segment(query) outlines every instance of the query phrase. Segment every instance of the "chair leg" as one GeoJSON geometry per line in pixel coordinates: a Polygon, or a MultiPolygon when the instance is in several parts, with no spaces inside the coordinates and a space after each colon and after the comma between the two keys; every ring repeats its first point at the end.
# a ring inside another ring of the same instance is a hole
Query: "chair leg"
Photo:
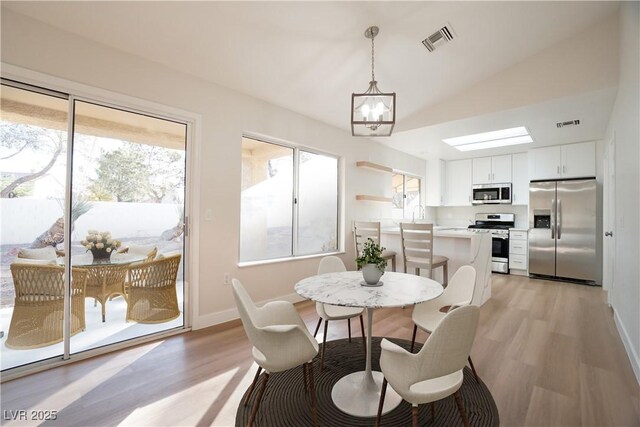
{"type": "Polygon", "coordinates": [[[252,426],[258,409],[263,395],[266,387],[267,382],[270,376],[268,372],[265,372],[264,380],[263,381],[260,390],[253,407],[249,421],[247,425],[247,427],[251,427],[252,426]]]}
{"type": "Polygon", "coordinates": [[[461,399],[459,394],[459,390],[454,393],[454,395],[455,401],[463,421],[465,427],[469,427],[469,422],[461,399]]]}
{"type": "Polygon", "coordinates": [[[443,287],[445,287],[446,288],[448,284],[448,262],[445,262],[443,265],[443,287]]]}
{"type": "Polygon", "coordinates": [[[309,371],[310,389],[312,409],[312,414],[313,426],[318,426],[317,417],[317,405],[315,388],[314,377],[313,361],[308,363],[309,367],[309,371]]]}
{"type": "Polygon", "coordinates": [[[348,342],[351,343],[351,328],[350,319],[351,318],[347,319],[348,323],[348,342]]]}
{"type": "Polygon", "coordinates": [[[393,272],[396,272],[396,258],[395,254],[392,258],[392,268],[393,272]]]}
{"type": "Polygon", "coordinates": [[[254,389],[257,382],[262,369],[259,365],[258,368],[254,377],[254,379],[250,386],[244,401],[243,404],[245,406],[247,405],[251,395],[254,389]]]}
{"type": "Polygon", "coordinates": [[[415,341],[417,330],[417,325],[414,324],[414,327],[412,336],[411,349],[411,353],[413,353],[415,341]]]}
{"type": "Polygon", "coordinates": [[[362,335],[364,352],[365,358],[366,359],[367,350],[366,347],[366,339],[364,327],[363,315],[362,314],[358,317],[360,318],[361,331],[362,335]]]}
{"type": "MultiPolygon", "coordinates": [[[[414,427],[418,427],[418,406],[412,406],[412,426],[414,427]]],[[[468,427],[467,425],[466,427],[468,427]]]]}
{"type": "Polygon", "coordinates": [[[313,335],[314,339],[315,338],[318,332],[322,322],[322,318],[319,318],[315,331],[313,335]]]}
{"type": "Polygon", "coordinates": [[[303,380],[305,393],[309,392],[308,391],[307,380],[307,365],[306,363],[302,365],[303,371],[303,380]]]}
{"type": "Polygon", "coordinates": [[[479,379],[472,361],[471,357],[469,355],[468,360],[473,373],[477,383],[478,381],[479,383],[479,379]]]}
{"type": "Polygon", "coordinates": [[[320,370],[322,371],[323,369],[324,355],[325,355],[326,341],[328,326],[328,320],[325,320],[324,327],[323,342],[321,354],[320,365],[320,370]]]}
{"type": "Polygon", "coordinates": [[[102,317],[102,321],[104,324],[106,317],[106,306],[105,308],[106,301],[102,302],[101,300],[101,307],[102,317]]]}
{"type": "Polygon", "coordinates": [[[385,377],[383,380],[380,397],[377,415],[376,422],[375,426],[378,427],[380,426],[381,417],[385,398],[386,394],[386,391],[388,383],[385,377]]]}

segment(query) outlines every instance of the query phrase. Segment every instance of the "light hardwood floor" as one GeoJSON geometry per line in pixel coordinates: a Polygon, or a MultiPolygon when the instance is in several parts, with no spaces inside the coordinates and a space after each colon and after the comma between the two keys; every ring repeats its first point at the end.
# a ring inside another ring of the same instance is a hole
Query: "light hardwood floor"
{"type": "MultiPolygon", "coordinates": [[[[503,426],[569,426],[573,425],[624,426],[640,425],[640,392],[602,291],[598,288],[512,276],[494,275],[492,298],[481,308],[481,322],[471,355],[478,373],[494,395],[503,426]]],[[[129,425],[233,425],[238,402],[251,381],[254,373],[249,344],[240,325],[224,330],[208,328],[43,372],[2,384],[1,410],[51,410],[58,410],[57,420],[51,424],[68,426],[129,425]]],[[[411,339],[411,308],[377,310],[374,317],[374,335],[411,339]]],[[[317,321],[314,303],[304,302],[297,305],[311,332],[317,321]]],[[[330,322],[328,340],[345,337],[347,333],[346,321],[330,322]]],[[[11,422],[4,420],[3,425],[38,425],[42,422],[11,422]]],[[[427,334],[418,332],[418,341],[423,341],[427,334]]],[[[352,330],[357,337],[359,328],[354,323],[352,330]]]]}

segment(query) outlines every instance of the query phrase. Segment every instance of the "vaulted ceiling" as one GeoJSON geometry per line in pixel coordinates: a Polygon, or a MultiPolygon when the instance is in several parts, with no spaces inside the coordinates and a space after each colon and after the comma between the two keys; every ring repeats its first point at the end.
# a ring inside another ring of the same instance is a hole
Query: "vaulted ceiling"
{"type": "Polygon", "coordinates": [[[587,99],[601,107],[584,108],[575,114],[594,114],[591,131],[565,138],[543,138],[542,145],[596,137],[604,131],[602,123],[614,100],[617,75],[616,23],[617,2],[318,2],[2,2],[2,7],[84,37],[171,68],[242,92],[346,130],[349,129],[350,94],[365,90],[370,78],[370,43],[362,34],[370,24],[381,27],[376,42],[376,76],[381,89],[398,93],[396,134],[384,143],[422,157],[433,155],[454,158],[460,154],[442,149],[438,138],[464,132],[491,130],[493,123],[509,123],[509,111],[526,108],[539,116],[557,102],[559,119],[573,119],[572,110],[587,99]],[[430,54],[420,41],[444,25],[451,26],[456,39],[430,54]]]}

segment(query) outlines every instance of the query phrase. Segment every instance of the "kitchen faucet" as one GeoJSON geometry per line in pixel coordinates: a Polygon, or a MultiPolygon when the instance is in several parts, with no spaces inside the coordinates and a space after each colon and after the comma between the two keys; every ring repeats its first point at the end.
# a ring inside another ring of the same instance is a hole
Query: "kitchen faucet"
{"type": "Polygon", "coordinates": [[[425,215],[425,206],[422,205],[418,205],[414,207],[412,214],[412,222],[415,222],[415,212],[417,207],[419,211],[419,214],[418,212],[419,217],[418,219],[424,219],[425,215]]]}

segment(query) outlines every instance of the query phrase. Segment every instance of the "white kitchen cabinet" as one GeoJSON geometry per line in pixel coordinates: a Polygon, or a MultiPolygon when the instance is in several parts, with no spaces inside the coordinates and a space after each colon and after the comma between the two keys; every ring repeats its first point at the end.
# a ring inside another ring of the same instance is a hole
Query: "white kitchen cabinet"
{"type": "Polygon", "coordinates": [[[562,146],[562,177],[567,178],[592,177],[596,176],[595,142],[588,142],[584,143],[573,144],[562,146]]]}
{"type": "Polygon", "coordinates": [[[528,161],[528,157],[527,153],[520,153],[512,155],[512,205],[528,205],[529,199],[529,184],[528,161]]]}
{"type": "Polygon", "coordinates": [[[512,179],[512,163],[511,155],[505,155],[499,156],[477,158],[473,159],[473,184],[507,183],[510,183],[512,179]]]}
{"type": "Polygon", "coordinates": [[[445,174],[445,161],[440,159],[427,159],[426,182],[426,205],[433,207],[444,206],[445,202],[444,198],[445,192],[445,181],[446,183],[445,174]]]}
{"type": "Polygon", "coordinates": [[[528,233],[524,230],[510,230],[509,237],[509,264],[510,274],[521,275],[527,275],[528,261],[528,233]]]}
{"type": "Polygon", "coordinates": [[[534,149],[529,152],[529,159],[530,179],[535,180],[550,179],[573,178],[590,177],[595,176],[595,142],[582,143],[557,146],[534,149]]]}
{"type": "Polygon", "coordinates": [[[447,206],[471,206],[472,174],[472,160],[457,160],[446,162],[446,186],[446,194],[445,198],[447,206]]]}

